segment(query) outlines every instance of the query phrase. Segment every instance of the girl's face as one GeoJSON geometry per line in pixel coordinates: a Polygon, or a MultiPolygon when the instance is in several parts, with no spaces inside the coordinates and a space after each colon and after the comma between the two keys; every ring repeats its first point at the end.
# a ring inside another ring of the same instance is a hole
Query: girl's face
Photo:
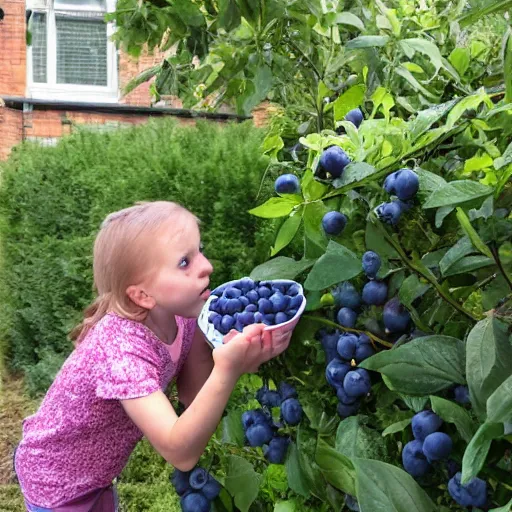
{"type": "Polygon", "coordinates": [[[207,258],[203,255],[199,229],[196,220],[191,216],[184,224],[183,229],[177,230],[170,222],[165,226],[155,240],[155,247],[156,269],[148,283],[144,286],[145,292],[154,299],[156,308],[162,309],[166,312],[188,318],[194,318],[199,316],[201,310],[209,296],[209,278],[214,269],[207,258]]]}

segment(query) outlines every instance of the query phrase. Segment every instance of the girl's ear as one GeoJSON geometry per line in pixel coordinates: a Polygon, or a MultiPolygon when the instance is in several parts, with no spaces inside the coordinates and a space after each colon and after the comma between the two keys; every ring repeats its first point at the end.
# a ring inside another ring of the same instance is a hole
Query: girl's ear
{"type": "Polygon", "coordinates": [[[140,307],[149,310],[153,308],[156,304],[154,298],[149,295],[138,285],[131,285],[126,289],[126,293],[130,300],[140,307]]]}

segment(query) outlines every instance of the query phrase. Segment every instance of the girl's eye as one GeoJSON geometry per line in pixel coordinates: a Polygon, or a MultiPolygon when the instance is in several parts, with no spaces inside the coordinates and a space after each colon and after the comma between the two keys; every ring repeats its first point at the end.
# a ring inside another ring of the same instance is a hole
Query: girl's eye
{"type": "Polygon", "coordinates": [[[186,256],[184,259],[183,257],[179,264],[180,269],[181,268],[184,268],[188,266],[189,262],[189,260],[186,256]]]}

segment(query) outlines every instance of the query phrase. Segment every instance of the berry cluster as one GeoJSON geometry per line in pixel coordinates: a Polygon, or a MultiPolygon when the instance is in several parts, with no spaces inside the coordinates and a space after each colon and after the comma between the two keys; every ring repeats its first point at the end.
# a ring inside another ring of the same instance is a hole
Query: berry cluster
{"type": "Polygon", "coordinates": [[[175,469],[170,479],[177,493],[181,498],[181,507],[183,512],[209,512],[211,507],[211,503],[219,494],[222,486],[204,468],[197,467],[192,470],[185,472],[175,469]]]}
{"type": "Polygon", "coordinates": [[[246,411],[242,416],[242,423],[248,444],[253,447],[263,447],[265,458],[271,463],[280,465],[284,462],[290,441],[289,437],[279,434],[278,430],[283,424],[274,422],[270,411],[274,407],[280,407],[280,420],[286,424],[294,427],[299,424],[304,414],[295,388],[286,382],[281,382],[278,391],[271,390],[265,385],[257,391],[256,398],[263,408],[246,411]]]}
{"type": "Polygon", "coordinates": [[[248,277],[232,283],[225,284],[212,291],[211,295],[215,296],[209,305],[209,320],[218,332],[225,335],[233,328],[241,332],[245,326],[255,323],[263,323],[267,325],[276,325],[284,323],[293,318],[302,304],[304,298],[297,283],[290,284],[268,281],[254,281],[248,277]]]}
{"type": "Polygon", "coordinates": [[[448,490],[452,498],[460,505],[464,507],[484,507],[487,502],[487,483],[484,481],[476,477],[472,478],[467,484],[461,484],[461,473],[457,472],[448,482],[448,490]]]}
{"type": "Polygon", "coordinates": [[[410,202],[414,197],[418,191],[419,187],[419,180],[417,174],[409,168],[403,168],[387,176],[384,182],[383,187],[388,194],[396,196],[397,199],[383,203],[377,207],[376,212],[380,219],[387,223],[393,225],[397,224],[403,212],[407,211],[411,206],[410,202]]]}
{"type": "Polygon", "coordinates": [[[443,422],[441,418],[432,411],[426,410],[416,414],[412,420],[412,426],[413,434],[415,439],[406,444],[402,453],[402,459],[405,470],[414,477],[417,478],[424,476],[429,470],[432,463],[438,461],[443,460],[448,458],[452,450],[453,444],[451,439],[446,433],[438,432],[443,422]]]}

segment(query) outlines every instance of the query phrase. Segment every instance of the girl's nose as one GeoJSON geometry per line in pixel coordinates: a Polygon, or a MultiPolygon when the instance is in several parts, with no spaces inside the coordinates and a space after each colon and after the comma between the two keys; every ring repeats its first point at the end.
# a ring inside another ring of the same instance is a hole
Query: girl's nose
{"type": "Polygon", "coordinates": [[[213,271],[213,267],[209,260],[203,255],[202,254],[203,260],[201,270],[201,277],[205,276],[209,276],[213,271]]]}

